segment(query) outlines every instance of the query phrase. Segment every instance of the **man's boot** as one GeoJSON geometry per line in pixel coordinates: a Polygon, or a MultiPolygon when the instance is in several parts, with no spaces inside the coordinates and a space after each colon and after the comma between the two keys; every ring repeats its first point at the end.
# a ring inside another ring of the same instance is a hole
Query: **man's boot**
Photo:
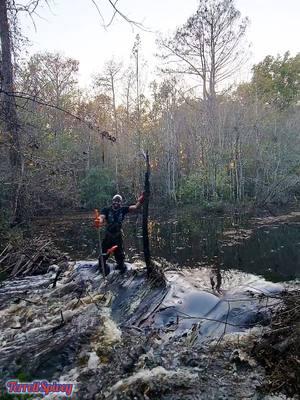
{"type": "Polygon", "coordinates": [[[125,265],[124,261],[121,261],[120,263],[120,261],[117,263],[116,270],[119,270],[121,274],[124,274],[127,270],[126,266],[125,265]]]}
{"type": "MultiPolygon", "coordinates": [[[[103,260],[104,268],[105,276],[106,276],[110,273],[110,269],[106,262],[105,258],[103,256],[103,260]]],[[[99,256],[98,263],[98,267],[99,271],[103,274],[103,272],[101,263],[101,259],[99,256]]]]}

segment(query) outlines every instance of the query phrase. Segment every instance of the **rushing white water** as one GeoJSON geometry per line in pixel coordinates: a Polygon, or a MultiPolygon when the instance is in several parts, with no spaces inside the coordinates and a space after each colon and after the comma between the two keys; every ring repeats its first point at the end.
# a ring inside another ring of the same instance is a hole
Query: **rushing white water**
{"type": "MultiPolygon", "coordinates": [[[[283,290],[281,285],[273,284],[255,276],[232,271],[223,277],[221,289],[217,292],[211,289],[210,282],[211,270],[204,268],[198,270],[166,271],[167,286],[155,287],[147,281],[144,269],[139,264],[131,266],[131,270],[122,276],[114,270],[105,280],[99,272],[95,261],[71,263],[62,274],[55,288],[51,286],[57,272],[53,271],[41,276],[31,276],[3,282],[0,288],[0,374],[2,382],[15,376],[21,371],[26,371],[28,378],[55,379],[62,380],[69,376],[76,381],[79,375],[85,373],[96,373],[106,362],[113,349],[123,341],[123,332],[129,329],[146,337],[158,331],[161,343],[177,338],[191,336],[193,342],[211,341],[225,334],[244,331],[257,325],[266,323],[269,311],[276,301],[276,294],[283,290]],[[77,372],[70,375],[70,371],[77,372]]],[[[156,374],[166,374],[162,368],[150,372],[150,378],[156,374]]],[[[182,372],[184,378],[193,376],[190,372],[182,372]]],[[[141,379],[138,371],[131,379],[141,379]]],[[[166,376],[176,376],[168,371],[166,376]]],[[[111,393],[119,388],[115,386],[111,393]]],[[[131,382],[124,380],[123,384],[131,382]]]]}

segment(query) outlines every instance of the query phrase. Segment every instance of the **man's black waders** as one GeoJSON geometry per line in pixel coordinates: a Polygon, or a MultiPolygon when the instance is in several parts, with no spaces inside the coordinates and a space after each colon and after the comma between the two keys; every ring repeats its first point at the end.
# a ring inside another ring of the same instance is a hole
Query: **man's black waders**
{"type": "MultiPolygon", "coordinates": [[[[122,273],[126,272],[126,268],[124,263],[125,259],[125,255],[123,243],[123,235],[122,230],[118,230],[120,231],[112,233],[108,231],[106,231],[105,236],[102,243],[102,250],[103,254],[107,254],[107,250],[116,245],[118,246],[114,253],[115,258],[117,265],[117,269],[122,273]]],[[[106,262],[109,256],[108,255],[104,255],[103,258],[105,270],[105,275],[108,275],[109,273],[110,272],[106,262]]],[[[99,261],[99,266],[100,264],[100,259],[99,261]]]]}

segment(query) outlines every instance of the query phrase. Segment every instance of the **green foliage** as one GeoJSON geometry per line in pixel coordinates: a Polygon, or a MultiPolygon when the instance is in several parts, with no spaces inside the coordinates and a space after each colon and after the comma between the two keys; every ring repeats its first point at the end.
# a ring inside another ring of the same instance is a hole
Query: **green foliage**
{"type": "Polygon", "coordinates": [[[32,380],[33,379],[32,375],[27,372],[22,370],[17,373],[16,378],[19,380],[17,381],[24,382],[28,382],[32,380]]]}
{"type": "MultiPolygon", "coordinates": [[[[174,37],[161,43],[170,44],[173,62],[179,53],[189,61],[186,65],[179,59],[178,69],[185,73],[199,71],[199,79],[205,76],[201,101],[197,89],[182,97],[179,82],[169,75],[161,84],[152,83],[153,102],[140,93],[139,116],[132,98],[132,72],[125,73],[127,91],[126,104],[114,104],[110,76],[120,72],[118,64],[109,62],[100,77],[101,90],[94,95],[85,94],[79,90],[77,80],[78,62],[63,56],[48,53],[33,55],[18,73],[18,91],[32,94],[79,117],[75,119],[57,109],[17,98],[20,123],[32,127],[24,132],[22,143],[26,155],[23,180],[24,209],[28,216],[79,208],[80,203],[88,208],[101,207],[109,201],[115,190],[114,173],[102,168],[107,165],[111,170],[116,159],[117,187],[127,199],[132,199],[141,188],[143,181],[142,163],[136,146],[149,150],[151,157],[151,178],[152,192],[156,200],[180,201],[185,204],[195,204],[203,209],[216,208],[220,202],[236,202],[286,198],[287,188],[291,187],[291,201],[300,191],[294,183],[299,172],[299,74],[300,54],[292,58],[289,53],[276,57],[267,57],[254,67],[252,80],[239,86],[234,94],[216,95],[214,87],[219,77],[230,72],[224,64],[234,71],[236,49],[231,51],[244,35],[248,20],[242,20],[233,0],[200,0],[197,12],[179,29],[174,37]],[[215,72],[201,74],[201,59],[207,56],[208,68],[212,67],[208,53],[202,54],[200,49],[205,49],[211,33],[211,26],[220,33],[210,45],[212,51],[219,47],[221,68],[214,64],[215,72]],[[102,135],[103,131],[116,136],[118,140],[112,147],[102,135]],[[85,171],[91,166],[95,167],[86,176],[85,171]],[[203,35],[199,40],[199,26],[203,35]],[[200,52],[195,56],[197,47],[200,52]],[[80,122],[81,117],[87,123],[80,122]]],[[[8,158],[0,189],[0,203],[1,209],[12,205],[14,185],[10,183],[11,176],[8,158]]],[[[8,233],[7,216],[0,216],[0,250],[8,233]]],[[[119,79],[115,78],[115,90],[119,93],[119,79]]]]}
{"type": "Polygon", "coordinates": [[[87,208],[99,208],[108,203],[111,199],[116,190],[115,183],[110,172],[106,169],[92,168],[88,173],[85,179],[81,180],[81,199],[84,203],[87,208]]]}
{"type": "Polygon", "coordinates": [[[288,108],[291,104],[296,104],[300,97],[300,53],[293,57],[290,56],[289,52],[286,52],[283,57],[279,56],[275,58],[271,56],[267,56],[263,61],[253,67],[253,73],[252,84],[258,97],[263,101],[274,105],[280,110],[288,108]]]}
{"type": "Polygon", "coordinates": [[[203,203],[204,199],[204,179],[202,174],[198,172],[193,174],[188,177],[183,181],[182,182],[178,193],[179,200],[185,203],[191,204],[196,203],[203,203]]]}
{"type": "Polygon", "coordinates": [[[218,172],[216,176],[216,192],[214,198],[211,198],[208,187],[207,178],[204,171],[197,172],[191,175],[182,182],[180,188],[178,192],[178,196],[181,202],[188,204],[198,204],[205,209],[213,208],[214,209],[219,207],[220,200],[230,201],[230,184],[229,179],[224,169],[224,172],[218,172]]]}
{"type": "Polygon", "coordinates": [[[216,186],[217,198],[215,199],[216,203],[217,208],[219,204],[219,200],[231,201],[232,200],[231,195],[230,178],[227,172],[225,166],[224,169],[220,169],[216,175],[216,186]]]}
{"type": "Polygon", "coordinates": [[[207,212],[217,213],[221,213],[224,212],[224,201],[222,200],[211,200],[210,202],[206,201],[203,205],[203,210],[207,212]]]}

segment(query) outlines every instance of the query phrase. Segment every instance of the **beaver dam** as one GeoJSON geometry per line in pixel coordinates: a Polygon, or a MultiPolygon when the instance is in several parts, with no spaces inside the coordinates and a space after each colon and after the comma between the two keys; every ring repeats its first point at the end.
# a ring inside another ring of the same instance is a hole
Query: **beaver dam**
{"type": "Polygon", "coordinates": [[[204,268],[199,271],[166,271],[167,286],[157,286],[146,280],[144,270],[137,264],[123,276],[114,271],[105,281],[100,275],[95,263],[79,262],[68,266],[56,286],[52,288],[56,273],[55,266],[47,274],[5,281],[0,290],[1,305],[0,368],[2,383],[23,373],[27,380],[45,379],[76,383],[76,391],[72,396],[79,399],[150,398],[166,399],[199,398],[248,398],[257,394],[257,390],[264,382],[266,372],[249,350],[268,332],[268,325],[282,301],[283,286],[265,281],[252,275],[231,272],[224,283],[221,294],[210,290],[210,271],[204,268]]]}
{"type": "MultiPolygon", "coordinates": [[[[74,383],[73,399],[263,399],[296,397],[299,390],[299,318],[300,300],[297,280],[286,282],[272,282],[255,274],[235,269],[220,269],[215,266],[180,267],[162,260],[158,267],[164,273],[165,281],[153,281],[147,278],[143,262],[137,261],[127,264],[128,270],[123,276],[111,266],[113,271],[105,280],[99,272],[96,261],[63,261],[50,266],[45,273],[39,269],[27,271],[33,275],[16,274],[2,281],[0,288],[0,371],[1,387],[5,388],[5,382],[12,379],[28,382],[40,380],[74,383]]],[[[233,249],[233,240],[246,242],[247,238],[232,238],[233,232],[226,235],[233,249]]],[[[52,393],[43,398],[59,398],[52,393]]],[[[272,230],[271,225],[264,225],[263,229],[272,230]]],[[[3,389],[1,398],[8,396],[3,389]]]]}

